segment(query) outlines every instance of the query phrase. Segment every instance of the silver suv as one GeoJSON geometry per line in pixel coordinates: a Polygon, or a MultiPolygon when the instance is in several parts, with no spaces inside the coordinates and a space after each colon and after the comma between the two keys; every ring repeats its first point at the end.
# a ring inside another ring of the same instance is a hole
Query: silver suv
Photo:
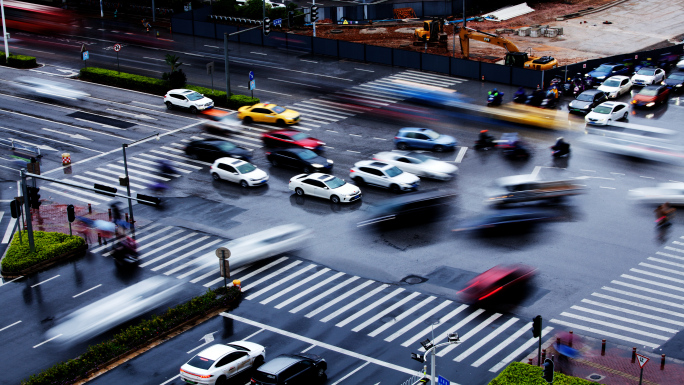
{"type": "Polygon", "coordinates": [[[167,92],[167,93],[164,97],[164,102],[169,110],[177,108],[189,109],[191,113],[195,114],[200,111],[212,108],[214,104],[213,100],[195,91],[187,89],[175,89],[167,92]]]}
{"type": "Polygon", "coordinates": [[[382,162],[369,160],[357,162],[350,171],[350,177],[358,184],[366,183],[390,189],[394,192],[413,190],[417,189],[420,183],[420,178],[413,174],[405,172],[393,165],[382,162]]]}

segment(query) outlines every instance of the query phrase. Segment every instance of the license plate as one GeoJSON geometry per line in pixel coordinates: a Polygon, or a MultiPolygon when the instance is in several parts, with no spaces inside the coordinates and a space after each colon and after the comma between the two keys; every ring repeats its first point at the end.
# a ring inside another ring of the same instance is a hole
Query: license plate
{"type": "Polygon", "coordinates": [[[185,379],[183,379],[186,383],[195,385],[198,383],[196,382],[185,379]]]}

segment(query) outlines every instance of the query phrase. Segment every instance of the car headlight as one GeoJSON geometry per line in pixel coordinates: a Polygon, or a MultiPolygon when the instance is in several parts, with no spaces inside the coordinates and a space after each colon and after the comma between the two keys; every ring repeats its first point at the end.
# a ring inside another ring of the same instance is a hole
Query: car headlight
{"type": "Polygon", "coordinates": [[[333,160],[328,160],[326,161],[330,164],[333,164],[334,163],[333,160]]]}
{"type": "Polygon", "coordinates": [[[679,84],[675,85],[676,88],[678,88],[682,87],[682,84],[679,84]]]}
{"type": "Polygon", "coordinates": [[[651,107],[655,105],[655,102],[651,102],[647,104],[646,103],[646,107],[651,107]]]}
{"type": "Polygon", "coordinates": [[[586,77],[589,77],[590,75],[588,73],[583,75],[586,77]]]}
{"type": "Polygon", "coordinates": [[[254,181],[253,182],[261,180],[261,178],[251,178],[250,181],[254,181]]]}
{"type": "Polygon", "coordinates": [[[617,91],[615,92],[610,93],[610,97],[614,98],[617,97],[618,93],[617,91]]]}
{"type": "Polygon", "coordinates": [[[310,146],[304,146],[304,148],[309,149],[314,149],[314,147],[310,146]]]}
{"type": "Polygon", "coordinates": [[[316,163],[311,165],[313,166],[311,167],[318,168],[322,168],[323,166],[323,165],[316,163]]]}
{"type": "Polygon", "coordinates": [[[596,77],[596,79],[601,80],[605,79],[605,76],[600,76],[596,77]]]}

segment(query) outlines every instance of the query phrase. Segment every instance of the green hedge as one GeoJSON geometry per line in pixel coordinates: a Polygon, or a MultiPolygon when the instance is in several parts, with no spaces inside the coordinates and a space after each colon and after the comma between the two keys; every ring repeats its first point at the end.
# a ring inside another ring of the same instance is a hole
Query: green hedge
{"type": "MultiPolygon", "coordinates": [[[[165,95],[169,88],[168,82],[165,80],[120,72],[100,68],[90,67],[81,69],[80,74],[81,79],[97,83],[161,95],[165,95]]],[[[188,85],[184,88],[195,90],[214,100],[216,106],[236,109],[242,106],[259,103],[259,99],[241,95],[232,94],[227,101],[225,92],[197,86],[188,85]]]]}
{"type": "Polygon", "coordinates": [[[29,248],[27,231],[22,231],[22,243],[20,244],[19,234],[15,235],[5,257],[2,261],[2,270],[6,272],[17,272],[30,267],[38,263],[51,259],[60,255],[77,249],[85,245],[84,239],[78,236],[72,236],[56,232],[33,231],[35,249],[35,253],[31,253],[29,248]]]}
{"type": "MultiPolygon", "coordinates": [[[[519,362],[513,362],[488,384],[491,385],[547,385],[547,383],[542,377],[542,368],[532,365],[519,362]]],[[[556,372],[554,375],[554,385],[591,385],[596,383],[581,378],[573,377],[556,372]]]]}
{"type": "Polygon", "coordinates": [[[59,363],[38,374],[31,376],[28,380],[22,381],[22,385],[36,385],[69,384],[84,376],[90,371],[100,368],[107,362],[144,344],[177,326],[197,316],[205,314],[214,309],[227,306],[240,295],[240,290],[230,286],[227,292],[222,286],[214,290],[209,289],[206,293],[187,302],[168,309],[162,316],[154,316],[138,324],[127,328],[114,336],[109,340],[89,347],[85,353],[74,359],[59,363]]]}
{"type": "Polygon", "coordinates": [[[7,65],[11,67],[20,68],[33,68],[37,67],[36,58],[28,56],[21,55],[17,55],[9,54],[9,61],[6,57],[5,52],[0,51],[0,65],[7,65]]]}

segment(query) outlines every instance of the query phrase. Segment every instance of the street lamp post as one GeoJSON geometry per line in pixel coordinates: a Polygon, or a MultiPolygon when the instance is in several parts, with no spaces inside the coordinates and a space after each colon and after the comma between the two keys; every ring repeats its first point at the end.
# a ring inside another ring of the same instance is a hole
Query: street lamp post
{"type": "Polygon", "coordinates": [[[2,19],[2,26],[3,34],[4,46],[6,58],[6,64],[9,60],[9,54],[8,41],[7,36],[5,19],[4,12],[4,4],[3,0],[0,0],[0,11],[2,19]]]}
{"type": "Polygon", "coordinates": [[[435,356],[436,348],[441,347],[446,345],[455,344],[459,343],[458,333],[450,333],[447,337],[448,341],[446,342],[435,345],[428,338],[424,341],[420,342],[423,347],[425,351],[424,355],[420,356],[421,355],[412,352],[412,359],[421,359],[421,362],[425,362],[427,357],[430,353],[432,354],[431,367],[431,384],[437,384],[435,375],[436,369],[436,358],[435,356]]]}
{"type": "Polygon", "coordinates": [[[156,133],[149,136],[130,143],[126,143],[122,144],[122,148],[125,174],[127,194],[128,198],[127,197],[128,203],[130,220],[131,228],[134,232],[135,228],[135,224],[132,206],[132,199],[130,198],[131,194],[130,187],[130,183],[127,164],[126,151],[127,147],[134,144],[156,136],[156,139],[159,140],[159,133],[156,133]]]}

